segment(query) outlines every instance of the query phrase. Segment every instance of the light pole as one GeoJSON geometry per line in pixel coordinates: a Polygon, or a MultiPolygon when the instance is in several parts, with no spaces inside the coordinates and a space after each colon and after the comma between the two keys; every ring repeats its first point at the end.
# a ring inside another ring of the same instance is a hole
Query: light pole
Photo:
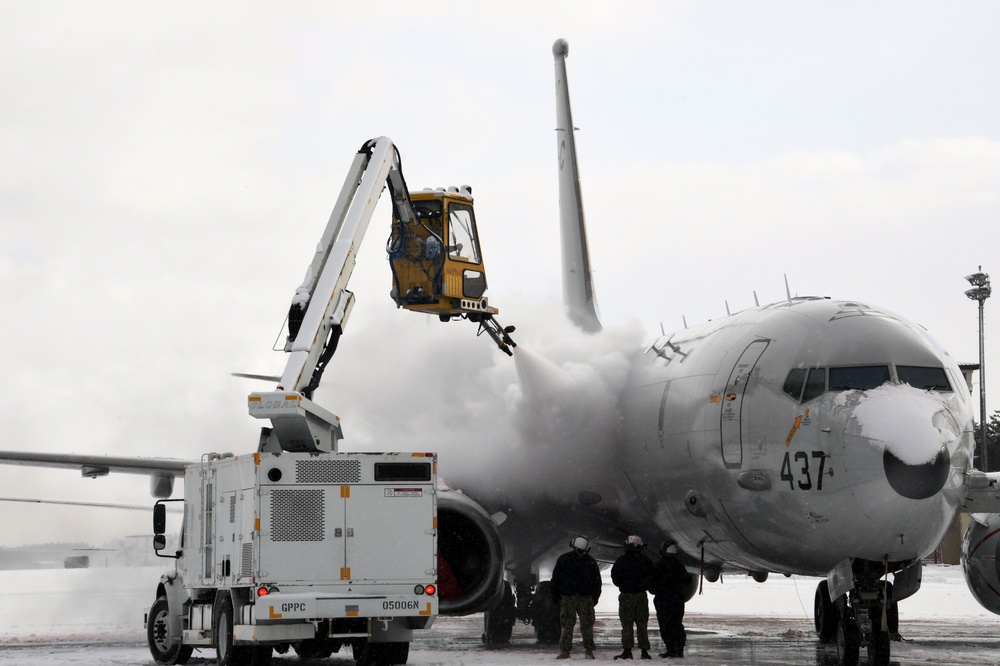
{"type": "Polygon", "coordinates": [[[980,426],[981,436],[980,440],[983,448],[981,458],[984,471],[989,471],[988,458],[987,431],[985,365],[984,342],[984,301],[991,296],[991,288],[988,274],[983,273],[980,265],[979,271],[964,278],[974,287],[964,293],[972,300],[979,301],[979,335],[980,389],[980,426]]]}

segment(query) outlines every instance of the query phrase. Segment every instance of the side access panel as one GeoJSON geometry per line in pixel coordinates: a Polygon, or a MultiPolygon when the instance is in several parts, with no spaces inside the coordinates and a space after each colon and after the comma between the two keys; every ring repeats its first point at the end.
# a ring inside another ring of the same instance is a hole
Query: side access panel
{"type": "Polygon", "coordinates": [[[435,526],[432,519],[434,498],[428,488],[404,483],[396,485],[360,485],[351,487],[350,496],[346,504],[347,526],[350,536],[346,540],[346,560],[350,569],[350,579],[362,581],[378,581],[389,570],[394,579],[425,579],[430,571],[436,578],[435,543],[435,526]]]}

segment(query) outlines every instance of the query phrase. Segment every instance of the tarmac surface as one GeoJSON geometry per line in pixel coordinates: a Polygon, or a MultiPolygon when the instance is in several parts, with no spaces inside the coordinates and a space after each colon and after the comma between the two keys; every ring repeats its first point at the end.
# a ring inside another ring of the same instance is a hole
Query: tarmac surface
{"type": "MultiPolygon", "coordinates": [[[[771,666],[798,665],[836,666],[837,660],[835,646],[818,642],[808,622],[788,619],[691,614],[686,620],[689,635],[685,659],[660,659],[657,654],[662,648],[653,622],[651,636],[653,661],[661,663],[724,666],[766,665],[771,666]]],[[[558,649],[537,643],[530,626],[517,625],[510,645],[497,649],[486,649],[481,642],[482,615],[460,618],[439,618],[434,627],[412,645],[408,663],[414,666],[452,666],[458,664],[552,664],[558,649]]],[[[902,642],[893,643],[891,665],[975,666],[1000,664],[1000,641],[996,624],[954,621],[944,622],[901,622],[902,642]]],[[[58,641],[24,639],[0,644],[0,664],[37,665],[126,664],[146,666],[154,664],[141,637],[107,636],[99,637],[68,636],[58,641]]],[[[596,622],[597,661],[611,661],[621,651],[617,616],[602,612],[596,622]]],[[[274,656],[273,666],[327,664],[331,666],[354,664],[347,649],[326,660],[302,660],[291,654],[274,656]]],[[[196,652],[189,664],[215,664],[214,650],[196,652]]],[[[584,661],[578,632],[571,661],[584,661]]],[[[863,649],[860,664],[868,663],[863,649]]]]}
{"type": "MultiPolygon", "coordinates": [[[[64,569],[0,571],[0,666],[152,666],[142,619],[152,600],[152,591],[163,567],[64,569]]],[[[689,638],[684,660],[659,659],[658,655],[663,649],[653,618],[649,625],[654,662],[712,666],[774,666],[799,665],[836,666],[835,646],[817,642],[810,613],[816,579],[773,577],[761,585],[748,577],[730,576],[723,582],[709,586],[689,603],[685,621],[689,638]]],[[[900,631],[903,641],[891,643],[892,666],[994,666],[1000,664],[1000,618],[979,606],[968,593],[960,566],[926,566],[921,591],[900,604],[900,631]]],[[[417,634],[411,646],[408,663],[414,666],[541,664],[554,666],[557,646],[538,644],[530,625],[516,624],[511,642],[502,648],[488,649],[482,644],[483,615],[458,618],[438,617],[432,629],[417,634]]],[[[621,651],[616,591],[608,584],[596,611],[597,662],[611,662],[621,651]]],[[[353,665],[350,650],[344,650],[327,660],[300,660],[292,653],[274,656],[273,666],[353,665]]],[[[215,664],[215,650],[196,651],[190,664],[215,664]]],[[[584,662],[578,627],[571,661],[584,662]]],[[[862,649],[860,664],[867,664],[867,656],[862,649]]]]}

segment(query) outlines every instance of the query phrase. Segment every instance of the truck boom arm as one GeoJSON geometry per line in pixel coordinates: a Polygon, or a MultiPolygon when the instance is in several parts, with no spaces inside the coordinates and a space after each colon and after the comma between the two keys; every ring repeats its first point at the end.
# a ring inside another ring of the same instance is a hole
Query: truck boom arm
{"type": "MultiPolygon", "coordinates": [[[[413,227],[417,219],[402,172],[399,153],[389,138],[381,137],[365,142],[355,157],[303,281],[293,297],[288,316],[288,334],[284,349],[289,355],[276,391],[251,393],[248,404],[253,417],[270,419],[274,427],[261,434],[260,451],[335,451],[342,434],[338,417],[312,402],[312,394],[319,385],[326,366],[334,354],[354,304],[354,294],[346,289],[357,260],[357,254],[382,191],[387,185],[392,199],[394,219],[399,227],[413,227]]],[[[472,319],[509,355],[514,344],[509,335],[513,327],[501,328],[492,315],[498,311],[478,303],[456,298],[448,301],[451,305],[433,311],[446,320],[453,316],[472,319]]]]}
{"type": "Polygon", "coordinates": [[[381,137],[366,142],[356,156],[302,284],[296,292],[289,314],[289,335],[285,347],[289,355],[280,383],[281,389],[302,393],[307,399],[318,386],[326,364],[332,356],[353,307],[354,295],[346,289],[355,265],[357,253],[381,193],[388,179],[393,193],[393,204],[412,217],[397,152],[390,139],[381,137]]]}

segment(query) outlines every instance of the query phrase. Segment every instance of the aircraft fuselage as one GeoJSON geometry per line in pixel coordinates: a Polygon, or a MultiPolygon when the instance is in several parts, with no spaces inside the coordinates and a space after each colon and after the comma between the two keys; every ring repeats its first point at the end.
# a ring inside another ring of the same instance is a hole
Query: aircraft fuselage
{"type": "Polygon", "coordinates": [[[922,328],[895,315],[859,303],[820,299],[797,299],[741,313],[655,340],[637,359],[620,403],[621,417],[617,450],[623,461],[617,491],[623,519],[631,529],[649,538],[672,538],[688,553],[703,553],[706,564],[733,566],[751,571],[823,575],[847,558],[901,563],[925,556],[937,546],[959,509],[973,453],[971,405],[957,364],[922,328]]]}

